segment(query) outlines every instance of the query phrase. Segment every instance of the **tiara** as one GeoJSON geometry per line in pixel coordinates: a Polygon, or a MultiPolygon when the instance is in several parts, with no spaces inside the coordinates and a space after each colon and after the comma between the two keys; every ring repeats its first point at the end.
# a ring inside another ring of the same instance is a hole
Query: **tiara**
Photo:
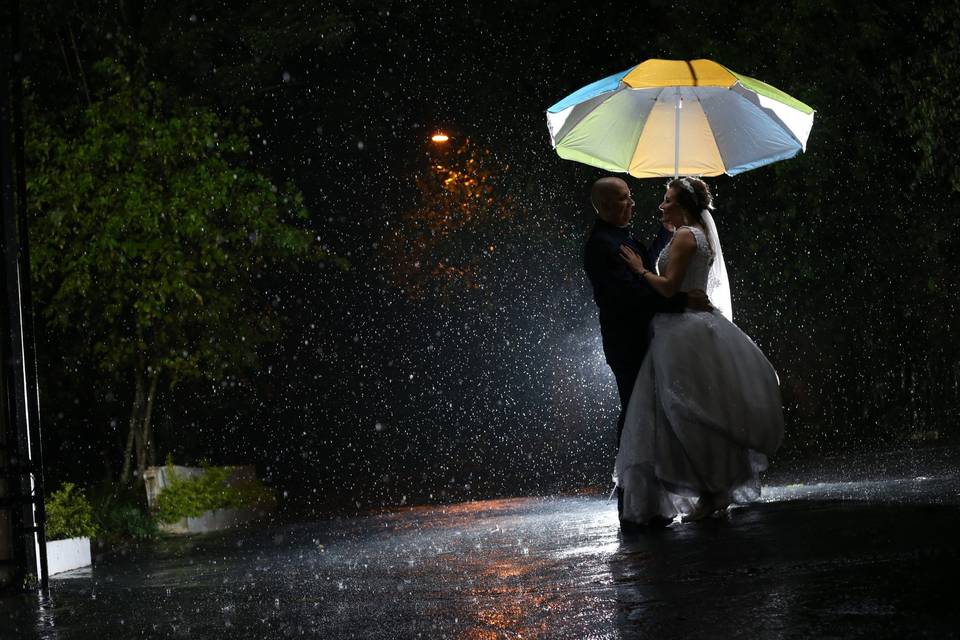
{"type": "Polygon", "coordinates": [[[678,180],[679,184],[692,195],[696,196],[696,194],[692,182],[687,177],[683,177],[678,180]]]}

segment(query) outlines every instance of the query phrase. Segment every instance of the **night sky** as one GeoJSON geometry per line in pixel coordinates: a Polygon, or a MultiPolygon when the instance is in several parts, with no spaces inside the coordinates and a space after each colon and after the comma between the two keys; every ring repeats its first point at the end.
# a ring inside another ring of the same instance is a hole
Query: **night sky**
{"type": "MultiPolygon", "coordinates": [[[[292,264],[263,278],[262,297],[286,319],[277,340],[262,351],[260,364],[218,380],[188,381],[162,391],[156,411],[159,453],[178,462],[253,463],[294,504],[323,510],[608,487],[618,398],[603,359],[594,303],[580,264],[580,248],[593,218],[586,194],[601,171],[559,159],[550,147],[543,111],[574,89],[650,58],[708,58],[788,92],[818,110],[805,155],[739,176],[709,179],[733,289],[735,322],[763,348],[781,377],[787,425],[783,457],[822,456],[845,447],[909,447],[957,439],[956,297],[944,294],[957,279],[957,163],[939,147],[958,126],[924,101],[959,57],[956,8],[924,3],[798,1],[777,3],[537,3],[263,2],[241,8],[217,2],[125,3],[124,11],[105,11],[112,3],[75,2],[69,19],[25,1],[26,70],[43,109],[66,109],[75,98],[76,79],[53,43],[72,26],[83,65],[117,52],[125,41],[143,46],[146,69],[189,102],[211,106],[228,118],[247,113],[258,120],[253,162],[277,181],[290,181],[301,190],[312,216],[305,224],[328,250],[351,263],[346,271],[331,262],[292,264]],[[444,149],[428,142],[438,128],[453,136],[444,149]]],[[[40,339],[49,479],[94,481],[117,469],[130,393],[123,383],[81,374],[87,365],[59,357],[58,336],[40,339]]],[[[664,182],[631,180],[639,236],[652,237],[664,182]]]]}

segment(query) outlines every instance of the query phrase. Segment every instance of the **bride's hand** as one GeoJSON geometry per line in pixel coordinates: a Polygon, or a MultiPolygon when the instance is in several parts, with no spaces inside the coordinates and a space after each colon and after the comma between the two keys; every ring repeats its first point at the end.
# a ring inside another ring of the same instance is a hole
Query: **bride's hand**
{"type": "Polygon", "coordinates": [[[634,272],[638,274],[645,270],[640,256],[627,245],[624,244],[620,246],[620,257],[627,262],[630,269],[634,272]]]}

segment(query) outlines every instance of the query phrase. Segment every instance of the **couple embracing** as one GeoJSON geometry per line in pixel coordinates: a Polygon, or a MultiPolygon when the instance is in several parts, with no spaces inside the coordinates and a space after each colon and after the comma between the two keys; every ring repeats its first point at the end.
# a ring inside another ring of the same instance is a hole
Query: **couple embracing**
{"type": "Polygon", "coordinates": [[[783,413],[776,371],[752,340],[733,324],[728,279],[712,214],[712,194],[704,181],[686,176],[669,182],[661,204],[661,228],[649,251],[633,234],[629,225],[635,206],[628,185],[620,178],[606,177],[595,182],[590,196],[598,217],[584,249],[584,265],[597,303],[605,357],[616,379],[621,405],[617,431],[619,445],[615,466],[620,524],[624,531],[668,525],[678,517],[688,522],[721,513],[732,503],[750,501],[760,495],[759,472],[767,468],[767,457],[777,451],[783,436],[783,413]]]}

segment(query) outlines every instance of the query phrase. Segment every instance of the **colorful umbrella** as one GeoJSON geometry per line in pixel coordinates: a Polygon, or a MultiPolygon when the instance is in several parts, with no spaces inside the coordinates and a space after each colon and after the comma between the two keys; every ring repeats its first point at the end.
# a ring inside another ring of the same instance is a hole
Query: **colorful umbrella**
{"type": "Polygon", "coordinates": [[[705,59],[688,61],[652,59],[581,88],[546,110],[553,147],[561,157],[616,172],[627,172],[637,178],[688,175],[715,176],[723,173],[733,175],[791,157],[805,149],[815,110],[770,85],[732,71],[719,64],[705,59]]]}

